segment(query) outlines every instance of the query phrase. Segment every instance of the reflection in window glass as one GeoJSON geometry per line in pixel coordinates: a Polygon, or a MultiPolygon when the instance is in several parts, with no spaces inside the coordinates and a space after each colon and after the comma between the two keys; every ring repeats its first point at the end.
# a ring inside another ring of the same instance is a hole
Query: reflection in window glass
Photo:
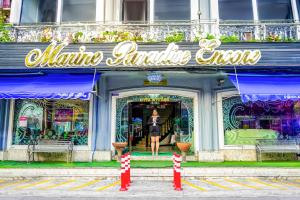
{"type": "Polygon", "coordinates": [[[252,0],[219,0],[219,18],[223,20],[251,20],[253,19],[252,0]]]}
{"type": "Polygon", "coordinates": [[[88,21],[95,21],[96,19],[96,0],[63,0],[63,6],[62,17],[62,21],[83,21],[81,22],[88,21]]]}
{"type": "Polygon", "coordinates": [[[157,20],[190,20],[191,16],[190,11],[191,13],[191,9],[190,0],[155,0],[155,15],[154,19],[157,20]]]}
{"type": "Polygon", "coordinates": [[[48,22],[55,22],[56,20],[57,6],[57,0],[23,0],[22,6],[21,19],[21,23],[29,23],[48,22]]]}
{"type": "Polygon", "coordinates": [[[297,8],[299,18],[300,16],[300,0],[296,0],[297,8]]]}
{"type": "Polygon", "coordinates": [[[224,138],[224,145],[253,145],[256,143],[256,139],[291,139],[300,137],[300,101],[293,101],[289,100],[285,101],[268,101],[266,102],[262,101],[242,103],[239,97],[233,97],[229,98],[224,98],[222,102],[223,110],[224,138]]]}
{"type": "Polygon", "coordinates": [[[276,19],[280,20],[284,20],[293,19],[292,11],[291,2],[290,0],[257,0],[257,3],[259,15],[259,19],[262,20],[276,20],[276,19]]]}
{"type": "Polygon", "coordinates": [[[88,145],[89,110],[89,101],[73,100],[16,100],[15,103],[14,124],[13,135],[13,139],[12,143],[15,145],[24,145],[28,144],[30,140],[39,138],[43,139],[58,140],[63,139],[73,141],[74,145],[88,145]]]}

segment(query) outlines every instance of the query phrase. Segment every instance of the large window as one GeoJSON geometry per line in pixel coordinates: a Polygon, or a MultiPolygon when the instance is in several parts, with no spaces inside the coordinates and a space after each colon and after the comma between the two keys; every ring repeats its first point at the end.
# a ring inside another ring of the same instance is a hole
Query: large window
{"type": "Polygon", "coordinates": [[[57,140],[61,139],[73,141],[74,145],[88,145],[89,112],[89,102],[80,100],[16,100],[15,103],[14,122],[13,133],[13,138],[12,145],[24,145],[28,144],[30,140],[39,138],[44,139],[57,140]]]}
{"type": "Polygon", "coordinates": [[[62,21],[95,21],[96,19],[96,0],[63,0],[63,6],[62,17],[62,21]]]}
{"type": "Polygon", "coordinates": [[[219,0],[219,18],[223,20],[252,20],[253,18],[252,0],[219,0]]]}
{"type": "Polygon", "coordinates": [[[54,22],[56,21],[57,9],[57,0],[23,0],[22,7],[21,19],[21,23],[30,23],[49,22],[54,22]]]}
{"type": "Polygon", "coordinates": [[[256,139],[291,139],[300,137],[300,101],[293,101],[289,100],[285,101],[261,101],[242,103],[239,97],[232,97],[228,98],[223,98],[222,102],[223,112],[224,143],[226,145],[253,145],[256,143],[256,139]]]}
{"type": "Polygon", "coordinates": [[[291,0],[257,0],[257,2],[259,17],[260,20],[286,20],[293,19],[292,11],[291,0]]]}
{"type": "Polygon", "coordinates": [[[191,16],[191,7],[190,0],[155,0],[154,5],[155,3],[154,18],[156,20],[171,20],[169,21],[176,20],[190,20],[191,16]]]}

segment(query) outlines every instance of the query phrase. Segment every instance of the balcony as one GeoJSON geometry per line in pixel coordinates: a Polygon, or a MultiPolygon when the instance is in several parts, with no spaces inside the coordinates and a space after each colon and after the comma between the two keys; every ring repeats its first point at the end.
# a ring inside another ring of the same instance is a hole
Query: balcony
{"type": "Polygon", "coordinates": [[[120,23],[78,23],[62,24],[58,25],[54,24],[38,24],[22,26],[0,26],[0,42],[50,42],[51,40],[64,41],[71,43],[100,43],[119,42],[127,40],[150,43],[157,42],[196,42],[203,38],[211,39],[216,38],[220,39],[223,43],[228,42],[296,42],[300,40],[300,23],[274,22],[243,22],[221,23],[216,20],[210,20],[208,21],[171,22],[139,23],[132,23],[128,24],[120,23]]]}

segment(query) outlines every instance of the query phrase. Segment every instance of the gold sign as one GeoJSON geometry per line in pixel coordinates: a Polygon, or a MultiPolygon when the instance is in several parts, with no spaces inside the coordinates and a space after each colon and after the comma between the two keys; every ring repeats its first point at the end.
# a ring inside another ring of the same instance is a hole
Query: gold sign
{"type": "Polygon", "coordinates": [[[159,82],[151,82],[148,80],[144,80],[144,86],[167,86],[168,84],[168,83],[167,79],[164,79],[159,82]]]}
{"type": "Polygon", "coordinates": [[[61,53],[62,51],[69,43],[65,42],[58,44],[54,41],[46,48],[44,52],[39,49],[34,49],[30,51],[27,55],[25,59],[25,65],[30,68],[39,67],[46,67],[44,66],[53,67],[69,67],[92,66],[97,66],[102,61],[103,57],[103,51],[96,51],[95,53],[91,52],[86,52],[86,47],[82,45],[79,49],[79,52],[67,52],[61,53]]]}
{"type": "Polygon", "coordinates": [[[173,65],[171,66],[178,65],[186,65],[190,61],[191,57],[191,51],[185,51],[179,50],[179,46],[174,43],[169,44],[165,51],[148,51],[150,52],[142,51],[138,51],[138,45],[134,42],[129,41],[127,42],[122,42],[117,45],[116,46],[113,51],[113,58],[108,58],[105,63],[109,66],[115,66],[119,65],[130,66],[156,66],[173,65]]]}
{"type": "Polygon", "coordinates": [[[234,50],[236,51],[230,50],[216,50],[214,49],[218,48],[221,44],[220,40],[214,39],[209,40],[205,39],[203,39],[199,41],[200,50],[197,51],[196,56],[196,62],[201,65],[253,65],[257,63],[260,59],[261,58],[261,54],[260,50],[234,50]]]}
{"type": "Polygon", "coordinates": [[[139,101],[142,102],[169,102],[170,100],[170,98],[168,97],[148,97],[150,98],[144,97],[146,98],[140,98],[139,101]]]}
{"type": "MultiPolygon", "coordinates": [[[[161,66],[184,66],[188,64],[192,58],[191,50],[180,50],[178,45],[174,43],[170,43],[165,50],[161,51],[154,50],[152,51],[139,51],[138,44],[132,41],[126,41],[118,44],[113,48],[112,57],[106,58],[106,65],[111,67],[118,66],[148,67],[161,66]]],[[[59,44],[54,41],[43,51],[39,49],[32,49],[26,56],[25,61],[25,65],[30,68],[47,67],[55,68],[78,67],[98,67],[101,63],[103,59],[103,51],[90,52],[86,51],[86,47],[84,46],[79,47],[78,52],[71,52],[63,51],[69,44],[65,42],[59,44]]],[[[201,39],[198,46],[200,47],[195,56],[196,62],[200,65],[254,65],[260,60],[261,56],[260,50],[216,50],[221,44],[220,40],[214,39],[210,40],[206,39],[201,39]]]]}

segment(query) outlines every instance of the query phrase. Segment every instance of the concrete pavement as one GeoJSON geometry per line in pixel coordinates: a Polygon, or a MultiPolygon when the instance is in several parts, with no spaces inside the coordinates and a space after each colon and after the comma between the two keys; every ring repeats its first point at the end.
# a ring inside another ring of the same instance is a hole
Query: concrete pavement
{"type": "Polygon", "coordinates": [[[21,199],[39,200],[40,199],[87,199],[91,200],[96,199],[109,199],[114,198],[123,199],[121,198],[129,199],[136,198],[149,199],[155,197],[155,199],[164,199],[168,198],[177,199],[191,199],[195,198],[200,199],[252,199],[261,199],[265,200],[272,199],[300,199],[300,178],[282,178],[278,179],[270,178],[216,178],[183,178],[183,191],[173,191],[172,182],[168,180],[161,181],[155,180],[138,180],[134,179],[132,185],[127,192],[119,192],[120,187],[119,182],[116,178],[105,179],[86,177],[41,177],[39,178],[28,178],[22,179],[18,178],[12,179],[0,179],[0,200],[21,199]]]}

